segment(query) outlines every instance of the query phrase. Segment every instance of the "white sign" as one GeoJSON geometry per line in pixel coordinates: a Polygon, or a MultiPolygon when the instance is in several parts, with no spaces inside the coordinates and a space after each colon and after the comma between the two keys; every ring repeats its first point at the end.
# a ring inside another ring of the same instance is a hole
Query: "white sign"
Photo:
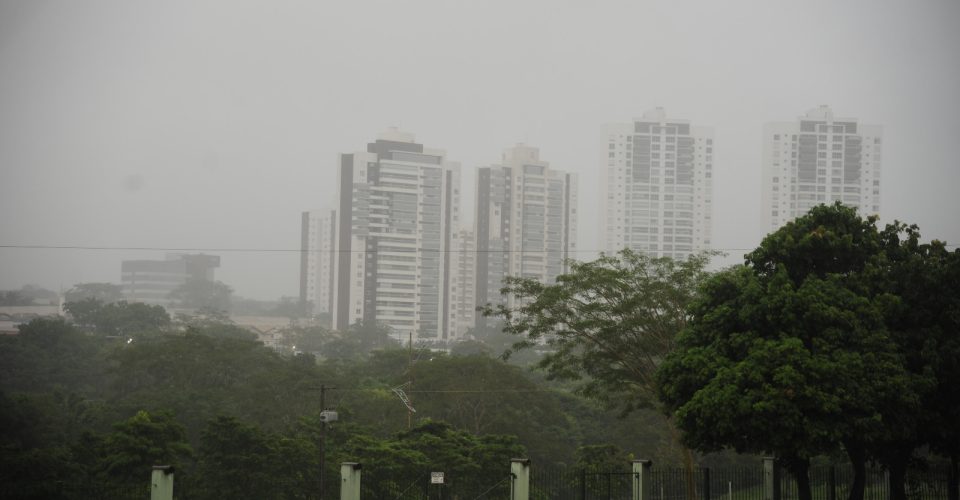
{"type": "Polygon", "coordinates": [[[442,472],[431,472],[431,484],[444,484],[444,473],[442,472]]]}

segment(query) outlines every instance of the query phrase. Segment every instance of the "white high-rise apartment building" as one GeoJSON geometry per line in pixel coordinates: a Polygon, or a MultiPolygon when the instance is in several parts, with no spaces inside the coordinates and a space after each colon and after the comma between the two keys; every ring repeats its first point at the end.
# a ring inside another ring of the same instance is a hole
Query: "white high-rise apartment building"
{"type": "Polygon", "coordinates": [[[606,140],[601,161],[603,196],[602,248],[608,255],[627,248],[655,257],[667,256],[680,259],[710,248],[712,219],[713,128],[693,126],[686,120],[669,119],[662,108],[657,108],[628,124],[613,124],[605,127],[606,140]]]}
{"type": "Polygon", "coordinates": [[[577,175],[550,168],[548,162],[540,160],[538,148],[519,144],[504,151],[500,165],[478,168],[477,181],[477,206],[475,227],[477,251],[476,301],[479,305],[502,302],[500,290],[504,276],[516,276],[534,278],[544,283],[552,283],[557,276],[567,271],[566,259],[575,257],[577,225],[577,175]]]}
{"type": "Polygon", "coordinates": [[[453,308],[450,321],[455,325],[453,338],[463,338],[469,329],[474,327],[477,313],[475,295],[476,267],[476,244],[473,231],[467,230],[460,230],[452,241],[450,256],[453,273],[451,280],[450,293],[453,308]]]}
{"type": "Polygon", "coordinates": [[[768,123],[763,129],[762,208],[764,231],[770,232],[808,211],[813,206],[841,201],[845,205],[857,207],[862,215],[880,214],[880,195],[882,126],[861,124],[854,118],[835,118],[829,106],[819,106],[794,122],[768,123]]]}
{"type": "Polygon", "coordinates": [[[300,276],[300,302],[310,305],[310,309],[313,314],[324,313],[331,313],[332,309],[333,281],[333,267],[335,258],[334,245],[334,232],[336,220],[336,210],[322,210],[303,212],[301,218],[301,253],[300,276]]]}
{"type": "Polygon", "coordinates": [[[459,227],[460,165],[447,160],[444,151],[429,149],[415,142],[413,135],[391,129],[381,135],[363,151],[340,155],[337,218],[334,247],[337,252],[334,268],[333,325],[340,330],[360,321],[376,321],[389,326],[398,339],[448,340],[454,330],[452,301],[450,296],[451,262],[449,255],[454,234],[459,227]]]}

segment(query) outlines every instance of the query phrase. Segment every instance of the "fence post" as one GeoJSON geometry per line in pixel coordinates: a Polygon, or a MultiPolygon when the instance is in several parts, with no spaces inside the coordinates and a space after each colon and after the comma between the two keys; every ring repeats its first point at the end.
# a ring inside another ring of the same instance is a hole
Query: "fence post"
{"type": "Polygon", "coordinates": [[[515,458],[511,460],[511,500],[529,500],[530,492],[530,459],[525,459],[515,458]]]}
{"type": "Polygon", "coordinates": [[[341,465],[341,477],[340,500],[360,500],[361,478],[361,463],[343,462],[341,465]]]}
{"type": "Polygon", "coordinates": [[[780,466],[773,457],[763,457],[764,485],[764,500],[781,500],[781,479],[780,466]]]}
{"type": "Polygon", "coordinates": [[[151,500],[173,500],[174,467],[167,465],[161,466],[153,466],[151,478],[151,500]]]}
{"type": "Polygon", "coordinates": [[[651,475],[652,461],[648,460],[634,460],[632,463],[632,500],[652,500],[652,486],[651,475]]]}

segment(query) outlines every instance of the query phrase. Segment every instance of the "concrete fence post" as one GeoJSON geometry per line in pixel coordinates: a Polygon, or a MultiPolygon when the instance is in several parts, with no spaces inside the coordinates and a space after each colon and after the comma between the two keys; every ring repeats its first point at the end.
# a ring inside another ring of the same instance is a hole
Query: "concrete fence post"
{"type": "Polygon", "coordinates": [[[632,463],[632,500],[652,500],[652,486],[651,475],[652,461],[648,460],[634,460],[632,463]]]}
{"type": "Polygon", "coordinates": [[[360,500],[361,478],[361,463],[343,462],[341,465],[341,477],[340,500],[360,500]]]}
{"type": "Polygon", "coordinates": [[[773,457],[763,457],[764,500],[781,500],[781,473],[780,466],[773,457]]]}
{"type": "Polygon", "coordinates": [[[530,492],[530,459],[523,459],[515,458],[511,460],[511,500],[529,500],[530,492]]]}
{"type": "Polygon", "coordinates": [[[167,465],[153,466],[151,478],[151,500],[173,500],[174,475],[174,467],[167,465]]]}

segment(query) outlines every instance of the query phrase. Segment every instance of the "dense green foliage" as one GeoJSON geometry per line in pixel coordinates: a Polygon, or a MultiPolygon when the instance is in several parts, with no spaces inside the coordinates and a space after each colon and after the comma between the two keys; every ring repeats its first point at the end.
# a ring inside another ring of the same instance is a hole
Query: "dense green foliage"
{"type": "Polygon", "coordinates": [[[335,331],[319,353],[282,354],[246,338],[214,314],[183,317],[162,328],[145,321],[144,332],[129,331],[136,322],[124,323],[124,336],[105,335],[98,326],[77,326],[58,319],[39,319],[22,326],[20,335],[0,338],[0,478],[8,497],[58,498],[57,484],[146,485],[151,464],[177,465],[177,483],[199,498],[223,498],[241,490],[258,498],[297,498],[319,487],[319,386],[328,386],[327,407],[340,413],[340,418],[326,428],[327,484],[336,486],[340,461],[362,461],[365,471],[414,475],[439,467],[455,477],[501,477],[513,456],[528,456],[543,465],[570,465],[604,455],[578,455],[577,448],[614,442],[636,456],[672,459],[671,450],[660,440],[663,418],[645,410],[624,420],[556,385],[539,380],[526,370],[485,354],[451,355],[424,349],[376,348],[397,346],[377,325],[356,325],[352,340],[335,331]],[[417,412],[411,415],[391,389],[411,381],[405,388],[417,412]],[[342,340],[340,351],[323,349],[332,340],[342,340]]]}
{"type": "Polygon", "coordinates": [[[227,285],[221,282],[195,278],[191,278],[170,293],[169,297],[176,302],[177,307],[189,309],[204,309],[208,310],[226,312],[231,310],[231,301],[233,290],[227,285]]]}
{"type": "Polygon", "coordinates": [[[550,349],[537,365],[553,379],[580,381],[579,391],[625,412],[650,405],[654,390],[654,373],[662,358],[673,349],[675,338],[687,321],[687,307],[692,301],[699,284],[706,276],[707,255],[700,255],[681,261],[665,258],[654,258],[624,249],[616,255],[602,256],[593,262],[572,262],[570,271],[558,277],[555,284],[543,284],[532,278],[508,277],[501,291],[508,303],[487,306],[483,314],[500,318],[504,325],[504,331],[520,338],[514,347],[520,349],[544,344],[550,349]]]}
{"type": "Polygon", "coordinates": [[[96,298],[88,298],[75,302],[67,302],[63,308],[69,313],[77,324],[100,335],[111,336],[125,336],[153,334],[170,325],[171,321],[170,317],[163,307],[141,303],[129,303],[125,301],[106,303],[96,298]]]}
{"type": "Polygon", "coordinates": [[[956,367],[960,314],[956,269],[960,253],[948,253],[940,242],[921,246],[916,228],[895,224],[879,232],[873,219],[861,219],[854,210],[839,205],[819,207],[767,237],[755,251],[747,255],[746,265],[721,272],[708,281],[690,310],[693,317],[657,374],[660,396],[679,425],[688,444],[705,452],[731,446],[740,451],[773,453],[797,476],[801,499],[810,497],[807,473],[812,458],[844,449],[858,473],[850,498],[863,497],[863,466],[870,457],[890,468],[892,495],[902,497],[904,471],[913,451],[925,444],[952,454],[950,440],[957,430],[956,367]]]}
{"type": "Polygon", "coordinates": [[[106,303],[116,302],[122,299],[122,288],[118,285],[110,283],[78,283],[69,290],[64,293],[64,298],[65,302],[78,302],[89,299],[95,299],[101,302],[106,303]]]}

